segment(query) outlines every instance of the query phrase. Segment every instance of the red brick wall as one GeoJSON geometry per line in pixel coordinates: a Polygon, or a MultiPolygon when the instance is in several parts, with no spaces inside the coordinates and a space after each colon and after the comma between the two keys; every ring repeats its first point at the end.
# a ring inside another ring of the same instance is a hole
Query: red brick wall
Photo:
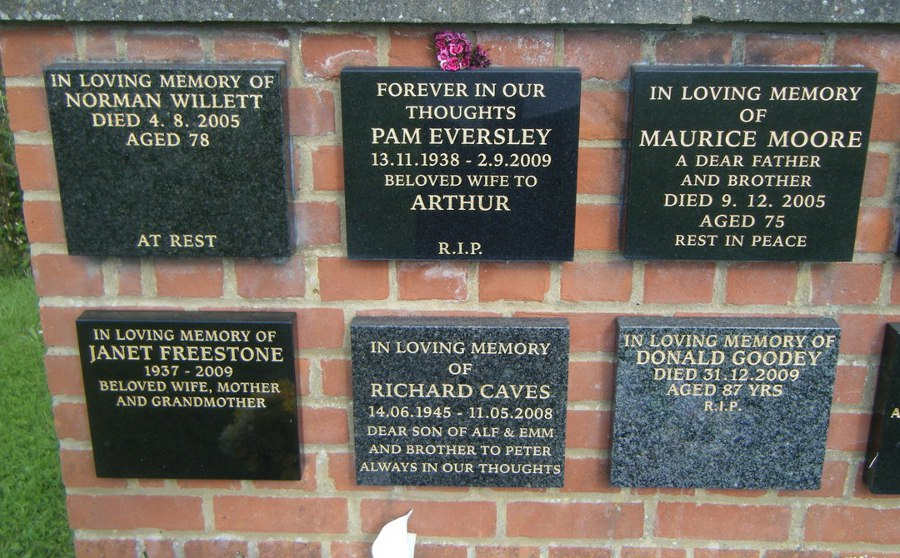
{"type": "Polygon", "coordinates": [[[413,507],[412,528],[420,537],[416,555],[422,558],[646,558],[900,557],[900,497],[871,496],[860,480],[883,325],[900,317],[900,274],[893,254],[900,145],[900,33],[883,29],[807,27],[802,32],[709,26],[670,31],[651,28],[485,28],[473,32],[499,65],[580,65],[583,82],[575,261],[563,263],[350,262],[344,257],[343,184],[338,73],[344,65],[427,65],[430,28],[375,26],[246,27],[35,27],[3,28],[0,41],[33,259],[47,349],[46,364],[78,556],[178,557],[287,556],[344,558],[368,556],[368,546],[380,525],[413,507]],[[836,264],[625,261],[617,249],[623,174],[628,66],[633,62],[718,63],[865,64],[881,72],[853,262],[836,264]],[[289,127],[295,164],[297,252],[284,262],[221,259],[190,261],[94,259],[67,256],[41,73],[43,65],[63,60],[202,61],[285,60],[289,65],[289,127]],[[836,317],[844,331],[821,490],[808,492],[764,491],[617,489],[607,484],[616,315],[823,315],[836,317]],[[547,490],[356,487],[351,465],[348,325],[354,314],[567,316],[572,329],[565,487],[547,490]],[[114,307],[168,309],[277,309],[297,312],[305,468],[300,482],[125,480],[95,478],[76,348],[74,319],[83,309],[114,307]]]}

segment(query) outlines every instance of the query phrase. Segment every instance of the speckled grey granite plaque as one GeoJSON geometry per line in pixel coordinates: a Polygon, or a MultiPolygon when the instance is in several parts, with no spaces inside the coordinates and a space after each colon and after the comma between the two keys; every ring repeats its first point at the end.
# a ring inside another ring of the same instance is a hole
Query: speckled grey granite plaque
{"type": "Polygon", "coordinates": [[[420,485],[528,487],[558,487],[563,485],[569,334],[568,321],[559,319],[407,318],[356,317],[351,324],[356,482],[362,485],[420,485]]]}
{"type": "Polygon", "coordinates": [[[820,484],[840,333],[833,319],[693,318],[619,317],[613,444],[611,455],[611,484],[635,487],[817,489],[820,484]]]}
{"type": "Polygon", "coordinates": [[[48,66],[44,75],[68,249],[69,253],[88,256],[285,257],[291,253],[287,143],[284,122],[284,64],[149,65],[145,64],[80,63],[48,66]]]}
{"type": "Polygon", "coordinates": [[[864,479],[872,493],[893,494],[900,494],[900,323],[887,324],[874,405],[865,467],[863,471],[864,479]]]}

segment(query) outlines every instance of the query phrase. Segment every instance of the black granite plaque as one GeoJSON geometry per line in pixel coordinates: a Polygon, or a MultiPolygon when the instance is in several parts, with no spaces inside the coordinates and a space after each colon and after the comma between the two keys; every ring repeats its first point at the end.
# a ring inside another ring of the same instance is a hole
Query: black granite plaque
{"type": "Polygon", "coordinates": [[[291,248],[288,203],[287,141],[283,120],[283,65],[215,65],[171,66],[120,64],[66,64],[46,68],[45,81],[69,254],[97,256],[191,256],[277,257],[289,255],[291,248]]]}
{"type": "Polygon", "coordinates": [[[563,319],[391,318],[356,317],[351,324],[356,482],[363,485],[431,485],[454,486],[555,487],[563,485],[569,324],[563,319]]]}
{"type": "Polygon", "coordinates": [[[632,71],[631,124],[624,244],[625,256],[633,258],[744,260],[840,261],[852,259],[859,203],[876,85],[876,72],[866,69],[789,67],[635,66],[632,71]]]}
{"type": "Polygon", "coordinates": [[[837,323],[830,319],[701,318],[618,318],[618,357],[614,411],[614,436],[611,454],[611,484],[618,486],[643,487],[666,487],[818,489],[822,470],[840,333],[837,323]]]}
{"type": "Polygon", "coordinates": [[[354,259],[572,260],[574,244],[574,221],[581,76],[577,69],[497,69],[457,72],[420,68],[348,68],[341,74],[348,255],[354,259]]]}
{"type": "Polygon", "coordinates": [[[123,477],[292,480],[300,478],[299,445],[294,357],[294,313],[103,311],[86,311],[76,320],[96,470],[99,477],[123,477]]]}
{"type": "Polygon", "coordinates": [[[865,481],[873,493],[900,494],[900,328],[900,324],[893,323],[887,325],[878,381],[866,460],[866,466],[863,471],[865,481]]]}

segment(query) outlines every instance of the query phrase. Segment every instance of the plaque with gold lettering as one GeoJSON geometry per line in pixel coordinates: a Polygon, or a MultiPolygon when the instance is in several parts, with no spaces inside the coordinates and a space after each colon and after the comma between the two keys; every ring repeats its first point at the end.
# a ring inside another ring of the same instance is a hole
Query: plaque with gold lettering
{"type": "Polygon", "coordinates": [[[835,320],[820,318],[693,318],[619,317],[611,468],[611,483],[616,486],[643,487],[774,489],[817,489],[820,485],[838,351],[840,331],[835,320]]]}
{"type": "Polygon", "coordinates": [[[357,483],[364,485],[398,485],[562,487],[564,474],[569,332],[567,321],[559,319],[413,318],[356,317],[351,324],[355,466],[357,483]]]}
{"type": "Polygon", "coordinates": [[[284,64],[224,65],[61,64],[48,67],[44,74],[68,250],[70,254],[93,256],[284,257],[291,251],[288,199],[290,187],[284,114],[284,64]]]}
{"type": "Polygon", "coordinates": [[[112,311],[85,311],[76,322],[96,473],[101,477],[121,477],[294,480],[301,478],[294,359],[295,314],[287,313],[112,311]]]}
{"type": "Polygon", "coordinates": [[[874,404],[866,462],[863,472],[864,479],[872,493],[889,494],[900,494],[900,324],[893,323],[886,325],[885,338],[874,404]]]}
{"type": "Polygon", "coordinates": [[[623,242],[625,257],[644,259],[839,261],[852,259],[877,76],[875,71],[860,68],[691,66],[633,66],[632,75],[630,142],[623,242]]]}
{"type": "Polygon", "coordinates": [[[574,226],[581,75],[578,69],[497,69],[448,72],[427,68],[346,68],[341,75],[341,85],[348,255],[352,259],[572,260],[574,247],[574,226]]]}

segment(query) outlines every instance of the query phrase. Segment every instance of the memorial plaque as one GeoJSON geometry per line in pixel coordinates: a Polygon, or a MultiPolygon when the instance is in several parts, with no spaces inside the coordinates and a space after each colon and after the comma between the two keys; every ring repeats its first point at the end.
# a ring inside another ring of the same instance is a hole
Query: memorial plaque
{"type": "Polygon", "coordinates": [[[624,242],[626,257],[648,259],[839,261],[852,259],[857,219],[876,84],[876,72],[867,69],[792,67],[633,66],[632,72],[631,121],[624,242]]]}
{"type": "Polygon", "coordinates": [[[887,325],[873,412],[866,462],[866,466],[863,471],[864,479],[873,493],[900,494],[900,329],[900,324],[893,323],[887,325]]]}
{"type": "Polygon", "coordinates": [[[101,477],[248,479],[297,480],[300,476],[294,347],[295,315],[289,313],[105,311],[85,311],[76,321],[96,472],[101,477]]]}
{"type": "Polygon", "coordinates": [[[574,245],[574,222],[581,76],[579,69],[497,69],[457,72],[423,68],[347,68],[341,75],[348,256],[353,259],[572,260],[574,245]]]}
{"type": "Polygon", "coordinates": [[[643,487],[781,489],[817,489],[820,484],[840,332],[834,319],[704,318],[619,317],[611,476],[613,486],[643,487]]]}
{"type": "Polygon", "coordinates": [[[430,485],[453,486],[552,487],[563,486],[569,335],[568,321],[560,319],[398,318],[356,317],[351,325],[355,462],[357,484],[365,485],[430,485]]]}
{"type": "Polygon", "coordinates": [[[287,144],[283,118],[283,64],[170,66],[123,64],[64,64],[45,69],[45,81],[69,254],[92,256],[285,257],[291,253],[288,199],[287,144]]]}

